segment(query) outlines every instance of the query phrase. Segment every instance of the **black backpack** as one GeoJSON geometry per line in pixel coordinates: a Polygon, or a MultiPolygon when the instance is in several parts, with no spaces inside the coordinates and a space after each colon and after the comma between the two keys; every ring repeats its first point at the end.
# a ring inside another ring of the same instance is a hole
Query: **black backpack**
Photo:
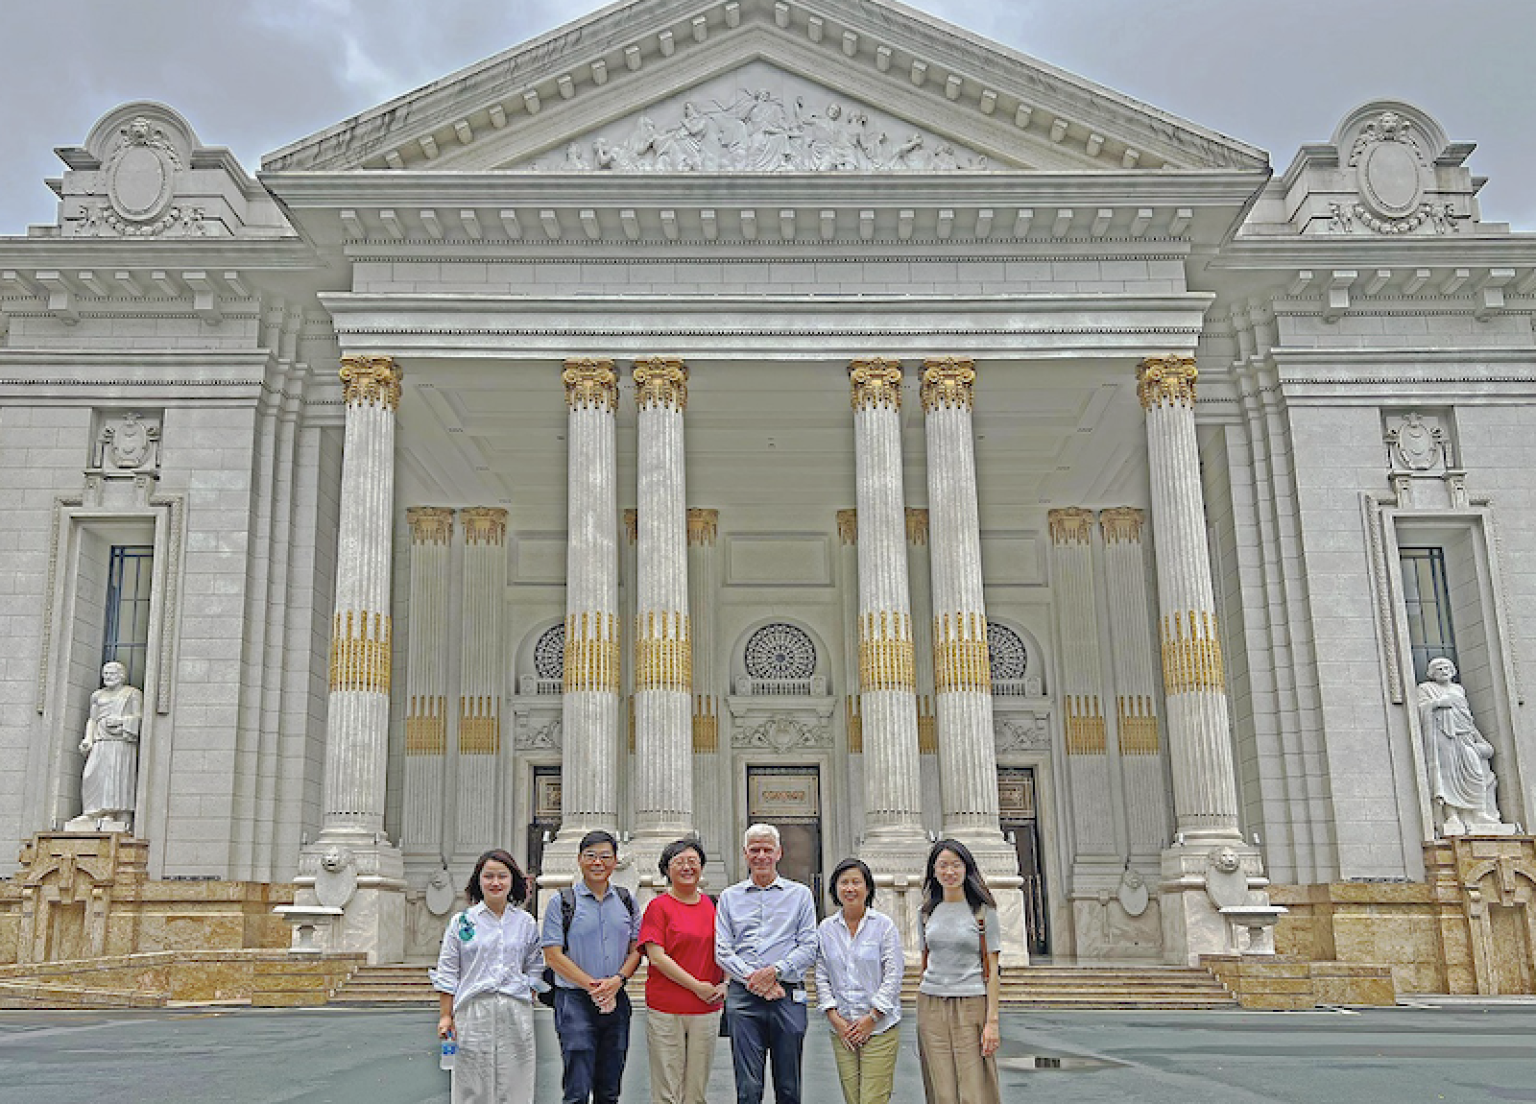
{"type": "MultiPolygon", "coordinates": [[[[574,886],[566,886],[559,891],[560,909],[561,907],[562,952],[568,952],[569,931],[574,918],[576,902],[574,886]]],[[[556,975],[552,967],[546,966],[543,972],[543,979],[548,987],[545,991],[535,994],[539,1002],[548,1007],[554,1007],[556,975]]],[[[619,886],[611,886],[613,890],[625,906],[632,920],[636,914],[636,905],[633,898],[627,889],[619,886]]]]}

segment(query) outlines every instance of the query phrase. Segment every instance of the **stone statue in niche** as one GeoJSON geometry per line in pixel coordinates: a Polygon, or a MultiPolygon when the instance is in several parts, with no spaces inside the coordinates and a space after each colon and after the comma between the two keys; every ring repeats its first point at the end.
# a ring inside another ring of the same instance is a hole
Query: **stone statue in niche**
{"type": "Polygon", "coordinates": [[[131,471],[157,468],[158,464],[159,427],[144,420],[139,413],[130,412],[102,428],[95,444],[92,467],[110,470],[131,471]]]}
{"type": "Polygon", "coordinates": [[[140,690],[127,684],[127,668],[114,660],[101,668],[102,686],[91,695],[88,719],[79,749],[87,756],[81,782],[82,814],[67,824],[67,830],[131,831],[135,805],[138,744],[143,713],[143,696],[140,690]]]}
{"type": "Polygon", "coordinates": [[[1496,751],[1477,728],[1463,687],[1452,681],[1457,672],[1453,661],[1440,656],[1428,662],[1428,680],[1418,685],[1417,702],[1431,797],[1441,811],[1443,836],[1474,834],[1510,834],[1514,827],[1502,824],[1496,800],[1497,779],[1490,763],[1496,751]]]}
{"type": "Polygon", "coordinates": [[[1440,426],[1426,423],[1418,412],[1408,412],[1399,424],[1388,431],[1387,438],[1393,450],[1394,466],[1416,472],[1425,472],[1436,468],[1444,463],[1444,431],[1440,426]]]}

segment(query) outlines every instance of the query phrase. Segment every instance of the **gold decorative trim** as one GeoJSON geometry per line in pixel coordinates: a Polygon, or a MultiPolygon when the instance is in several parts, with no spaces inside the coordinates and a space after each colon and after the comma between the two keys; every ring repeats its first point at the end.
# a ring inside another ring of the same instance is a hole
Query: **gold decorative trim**
{"type": "Polygon", "coordinates": [[[440,507],[407,507],[406,516],[413,544],[435,544],[448,545],[451,540],[455,509],[440,507]]]}
{"type": "Polygon", "coordinates": [[[651,407],[674,408],[680,413],[686,411],[688,370],[683,360],[675,357],[654,356],[637,360],[633,368],[637,409],[641,410],[651,407]]]}
{"type": "Polygon", "coordinates": [[[1121,696],[1117,700],[1119,749],[1122,756],[1157,756],[1161,749],[1159,728],[1152,699],[1144,694],[1129,697],[1121,696]]]}
{"type": "Polygon", "coordinates": [[[849,754],[863,754],[863,744],[862,719],[860,712],[860,704],[857,695],[848,695],[845,700],[845,723],[849,754]]]}
{"type": "Polygon", "coordinates": [[[691,644],[691,622],[689,617],[677,611],[649,611],[636,617],[634,651],[634,688],[636,692],[662,690],[691,693],[693,684],[691,644]]]}
{"type": "Polygon", "coordinates": [[[1049,530],[1054,544],[1058,546],[1065,546],[1074,544],[1091,545],[1094,516],[1091,510],[1075,507],[1051,509],[1048,513],[1049,530]]]}
{"type": "Polygon", "coordinates": [[[692,735],[693,749],[695,753],[714,753],[719,751],[719,727],[718,706],[714,698],[705,696],[696,696],[694,700],[694,710],[692,718],[692,735]]]}
{"type": "Polygon", "coordinates": [[[911,544],[927,546],[929,537],[929,511],[924,508],[909,508],[905,510],[907,542],[911,544]]]}
{"type": "Polygon", "coordinates": [[[880,357],[856,358],[851,362],[848,370],[851,383],[851,406],[854,411],[860,411],[867,407],[886,408],[899,411],[901,407],[902,368],[898,359],[880,357]]]}
{"type": "Polygon", "coordinates": [[[589,358],[571,358],[564,362],[562,375],[568,407],[572,410],[590,408],[601,408],[611,413],[615,412],[617,404],[617,379],[611,359],[589,358]]]}
{"type": "Polygon", "coordinates": [[[330,651],[330,690],[361,691],[388,694],[390,690],[392,647],[392,622],[388,614],[347,611],[334,614],[333,633],[330,651]]]}
{"type": "Polygon", "coordinates": [[[1197,691],[1225,692],[1224,663],[1217,633],[1216,616],[1212,613],[1189,610],[1186,618],[1183,611],[1175,611],[1171,617],[1165,616],[1162,623],[1162,656],[1165,690],[1168,695],[1197,691]]]}
{"type": "Polygon", "coordinates": [[[458,732],[458,747],[460,755],[474,755],[485,756],[499,754],[501,744],[499,701],[489,696],[465,696],[461,698],[458,732]]]}
{"type": "Polygon", "coordinates": [[[563,693],[594,692],[619,693],[621,673],[619,618],[613,614],[597,612],[569,614],[566,620],[566,639],[563,664],[563,693]]]}
{"type": "Polygon", "coordinates": [[[626,719],[627,747],[630,754],[634,754],[637,746],[637,732],[635,698],[633,694],[626,697],[626,719]]]}
{"type": "Polygon", "coordinates": [[[944,615],[934,619],[934,638],[935,688],[938,693],[959,692],[991,693],[991,680],[987,641],[987,623],[984,615],[971,612],[944,615]]]}
{"type": "Polygon", "coordinates": [[[621,515],[627,538],[629,544],[636,544],[638,537],[638,513],[636,508],[626,508],[621,515]]]}
{"type": "Polygon", "coordinates": [[[1065,700],[1066,722],[1066,749],[1068,755],[1105,755],[1107,746],[1106,726],[1098,695],[1066,695],[1065,700]]]}
{"type": "Polygon", "coordinates": [[[341,358],[339,375],[343,385],[344,400],[347,406],[383,405],[392,411],[397,411],[401,395],[400,382],[404,374],[389,356],[348,355],[341,358]]]}
{"type": "Polygon", "coordinates": [[[491,507],[470,507],[460,511],[466,543],[473,545],[482,544],[505,545],[508,512],[505,508],[491,507]]]}
{"type": "Polygon", "coordinates": [[[1137,393],[1144,410],[1150,411],[1154,406],[1177,405],[1192,407],[1195,401],[1197,372],[1195,358],[1186,356],[1167,355],[1146,358],[1137,367],[1137,393]]]}
{"type": "Polygon", "coordinates": [[[838,532],[842,545],[856,545],[858,540],[857,517],[857,509],[845,509],[837,511],[836,518],[838,532]]]}
{"type": "Polygon", "coordinates": [[[919,750],[920,754],[936,755],[938,751],[938,737],[936,716],[932,700],[926,694],[918,699],[918,717],[917,721],[919,750]]]}
{"type": "Polygon", "coordinates": [[[907,614],[890,611],[867,612],[861,621],[858,654],[861,692],[892,691],[915,691],[915,661],[910,618],[907,614]]]}
{"type": "Polygon", "coordinates": [[[405,731],[405,755],[410,756],[440,756],[445,754],[447,741],[446,707],[446,697],[439,695],[412,695],[409,699],[405,731]]]}
{"type": "Polygon", "coordinates": [[[1099,517],[1104,539],[1107,544],[1122,543],[1141,543],[1145,517],[1145,511],[1131,507],[1118,507],[1101,510],[1099,517]]]}
{"type": "Polygon", "coordinates": [[[977,375],[972,358],[942,357],[925,359],[920,392],[924,412],[929,413],[941,408],[974,409],[974,386],[977,375]]]}
{"type": "Polygon", "coordinates": [[[714,509],[690,508],[687,512],[687,543],[692,546],[712,546],[717,542],[718,510],[714,509]]]}

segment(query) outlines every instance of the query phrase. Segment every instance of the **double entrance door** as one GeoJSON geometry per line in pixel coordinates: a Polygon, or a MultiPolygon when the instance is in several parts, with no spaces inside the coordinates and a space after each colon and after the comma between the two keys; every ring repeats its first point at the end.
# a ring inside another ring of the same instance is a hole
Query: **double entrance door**
{"type": "Polygon", "coordinates": [[[822,832],[820,810],[820,774],[818,766],[747,766],[748,824],[765,823],[774,825],[780,832],[783,850],[778,872],[787,879],[801,882],[811,888],[819,919],[825,911],[822,857],[822,832]]]}

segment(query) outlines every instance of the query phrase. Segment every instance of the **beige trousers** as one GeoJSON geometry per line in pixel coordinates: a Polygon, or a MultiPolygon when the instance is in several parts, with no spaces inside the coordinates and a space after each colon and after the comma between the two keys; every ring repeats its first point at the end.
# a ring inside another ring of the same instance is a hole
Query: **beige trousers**
{"type": "Polygon", "coordinates": [[[899,1048],[900,1025],[873,1036],[858,1050],[850,1051],[835,1034],[831,1032],[831,1044],[841,1083],[845,1104],[887,1104],[892,1094],[899,1048]]]}
{"type": "Polygon", "coordinates": [[[937,997],[919,993],[917,1000],[917,1019],[919,1048],[926,1100],[931,1104],[1000,1104],[1000,1090],[995,1057],[983,1058],[981,1054],[981,1035],[986,1017],[986,997],[937,997]]]}
{"type": "Polygon", "coordinates": [[[700,1014],[671,1014],[647,1008],[645,1013],[652,1102],[656,1104],[706,1104],[706,1091],[718,1035],[721,1012],[717,1011],[700,1014]]]}
{"type": "Polygon", "coordinates": [[[502,994],[488,994],[471,998],[454,1016],[459,1045],[451,1086],[451,1104],[532,1104],[534,1093],[535,1061],[532,1003],[502,994]]]}

